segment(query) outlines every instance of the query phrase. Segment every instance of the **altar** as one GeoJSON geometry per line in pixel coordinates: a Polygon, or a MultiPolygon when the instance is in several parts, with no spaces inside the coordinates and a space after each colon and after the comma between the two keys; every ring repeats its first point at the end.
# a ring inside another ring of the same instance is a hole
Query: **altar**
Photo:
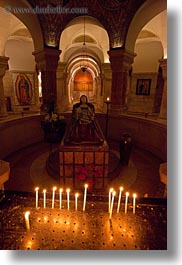
{"type": "Polygon", "coordinates": [[[108,174],[109,152],[109,148],[106,140],[105,139],[102,145],[65,145],[64,140],[63,139],[59,148],[60,175],[60,183],[66,187],[74,187],[74,189],[83,189],[84,184],[88,183],[88,191],[103,190],[107,186],[108,182],[108,174]]]}
{"type": "Polygon", "coordinates": [[[88,186],[88,193],[97,190],[103,190],[107,186],[108,182],[108,174],[109,152],[109,147],[101,129],[95,116],[94,105],[88,102],[87,96],[83,95],[80,98],[80,102],[73,105],[72,116],[72,121],[70,125],[67,129],[64,137],[59,148],[60,177],[61,186],[62,184],[66,187],[72,187],[75,189],[82,189],[86,183],[88,186]]]}

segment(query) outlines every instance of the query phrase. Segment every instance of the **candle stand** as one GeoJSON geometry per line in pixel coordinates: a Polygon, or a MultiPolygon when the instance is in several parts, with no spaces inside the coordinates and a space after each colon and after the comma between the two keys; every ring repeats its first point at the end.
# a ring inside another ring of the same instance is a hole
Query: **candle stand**
{"type": "Polygon", "coordinates": [[[106,119],[105,128],[105,137],[107,140],[108,132],[108,128],[109,114],[109,106],[111,103],[111,101],[110,101],[106,100],[108,101],[103,102],[106,103],[106,108],[107,106],[106,110],[106,114],[105,121],[106,119]]]}
{"type": "Polygon", "coordinates": [[[34,194],[27,194],[15,192],[9,192],[0,205],[0,249],[5,250],[167,250],[167,204],[166,199],[158,199],[142,198],[137,200],[136,207],[136,213],[133,215],[132,204],[132,198],[128,202],[128,212],[124,214],[124,197],[121,198],[120,213],[116,212],[117,206],[114,202],[112,218],[109,220],[108,205],[108,196],[102,195],[88,196],[85,211],[82,210],[83,204],[83,194],[79,196],[77,212],[75,209],[74,200],[74,195],[70,193],[70,210],[67,209],[66,194],[63,197],[61,210],[59,204],[58,194],[56,194],[54,209],[51,208],[51,193],[47,193],[47,202],[45,210],[43,207],[43,198],[39,198],[39,207],[35,209],[35,199],[34,194]],[[29,218],[30,224],[30,229],[26,228],[24,217],[26,211],[30,212],[29,218]]]}

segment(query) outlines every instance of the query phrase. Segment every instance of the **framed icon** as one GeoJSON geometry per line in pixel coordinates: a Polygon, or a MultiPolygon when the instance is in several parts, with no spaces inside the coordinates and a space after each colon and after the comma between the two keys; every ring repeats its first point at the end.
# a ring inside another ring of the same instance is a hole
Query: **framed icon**
{"type": "Polygon", "coordinates": [[[136,94],[137,95],[148,95],[146,96],[150,95],[151,79],[137,79],[136,94]]]}

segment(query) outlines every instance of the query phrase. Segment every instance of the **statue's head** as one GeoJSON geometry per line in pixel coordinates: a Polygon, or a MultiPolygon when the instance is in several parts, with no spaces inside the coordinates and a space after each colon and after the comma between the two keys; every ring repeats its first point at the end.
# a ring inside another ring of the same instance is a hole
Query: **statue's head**
{"type": "Polygon", "coordinates": [[[87,103],[88,101],[87,97],[85,96],[87,95],[82,95],[80,98],[80,103],[83,104],[87,103]]]}

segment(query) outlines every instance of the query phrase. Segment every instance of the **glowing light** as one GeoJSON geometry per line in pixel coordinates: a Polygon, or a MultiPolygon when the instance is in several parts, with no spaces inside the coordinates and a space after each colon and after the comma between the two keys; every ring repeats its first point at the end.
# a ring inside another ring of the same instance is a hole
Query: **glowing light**
{"type": "Polygon", "coordinates": [[[135,214],[136,202],[136,198],[137,196],[134,192],[133,197],[133,214],[135,214]]]}
{"type": "Polygon", "coordinates": [[[37,187],[35,188],[36,194],[36,208],[38,208],[38,195],[39,187],[37,187]]]}
{"type": "Polygon", "coordinates": [[[60,205],[60,210],[62,207],[62,195],[63,189],[61,188],[60,187],[59,191],[60,205]]]}
{"type": "Polygon", "coordinates": [[[125,205],[125,213],[127,213],[127,207],[129,194],[130,193],[126,192],[125,205]]]}
{"type": "Polygon", "coordinates": [[[84,197],[83,207],[83,211],[85,211],[86,204],[86,200],[87,192],[88,184],[85,184],[84,197]]]}
{"type": "Polygon", "coordinates": [[[25,220],[26,228],[29,229],[30,229],[29,217],[30,213],[28,210],[26,213],[25,211],[25,220]]]}
{"type": "Polygon", "coordinates": [[[67,208],[69,211],[70,207],[69,202],[69,197],[70,189],[68,189],[66,190],[67,194],[67,208]]]}
{"type": "Polygon", "coordinates": [[[43,192],[43,200],[44,208],[46,208],[46,189],[44,189],[43,192]]]}
{"type": "Polygon", "coordinates": [[[75,208],[76,212],[78,207],[77,208],[78,205],[78,201],[77,203],[79,194],[77,192],[75,195],[75,208]]]}
{"type": "Polygon", "coordinates": [[[120,205],[121,199],[123,188],[124,187],[120,187],[119,197],[118,200],[117,213],[119,213],[120,205]]]}
{"type": "Polygon", "coordinates": [[[53,187],[52,200],[52,208],[54,208],[55,194],[55,190],[56,192],[57,187],[53,187]]]}
{"type": "Polygon", "coordinates": [[[112,193],[112,199],[111,203],[110,214],[109,218],[111,219],[113,210],[114,201],[114,197],[116,194],[116,193],[114,190],[112,193]]]}
{"type": "Polygon", "coordinates": [[[109,197],[108,210],[109,214],[110,213],[111,203],[111,195],[113,191],[113,188],[110,188],[109,193],[109,197]]]}

